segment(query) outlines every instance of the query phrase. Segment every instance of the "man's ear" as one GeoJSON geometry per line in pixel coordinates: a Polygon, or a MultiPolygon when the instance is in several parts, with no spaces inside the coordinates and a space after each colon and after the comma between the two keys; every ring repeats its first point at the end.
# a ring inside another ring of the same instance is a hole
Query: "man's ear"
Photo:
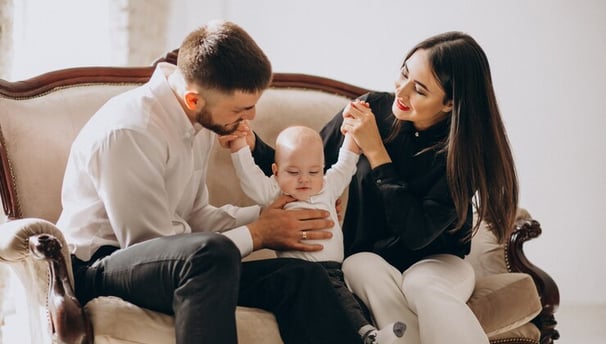
{"type": "Polygon", "coordinates": [[[272,163],[272,173],[273,173],[275,177],[276,176],[278,175],[278,165],[276,163],[272,163]]]}
{"type": "Polygon", "coordinates": [[[203,99],[197,91],[189,90],[185,92],[184,97],[185,106],[190,110],[192,111],[200,109],[204,107],[205,103],[204,99],[203,99]]]}
{"type": "Polygon", "coordinates": [[[451,100],[449,100],[444,106],[442,110],[444,113],[448,113],[448,112],[452,111],[453,107],[453,101],[451,100]]]}

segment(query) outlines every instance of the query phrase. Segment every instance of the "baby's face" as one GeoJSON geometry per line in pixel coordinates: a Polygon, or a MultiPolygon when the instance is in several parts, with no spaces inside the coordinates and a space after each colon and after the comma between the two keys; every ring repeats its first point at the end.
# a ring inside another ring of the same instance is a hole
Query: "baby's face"
{"type": "Polygon", "coordinates": [[[316,149],[313,145],[306,147],[300,147],[280,152],[280,159],[273,165],[274,175],[282,191],[298,200],[309,200],[310,197],[319,193],[323,187],[323,167],[324,162],[322,149],[316,149]]]}

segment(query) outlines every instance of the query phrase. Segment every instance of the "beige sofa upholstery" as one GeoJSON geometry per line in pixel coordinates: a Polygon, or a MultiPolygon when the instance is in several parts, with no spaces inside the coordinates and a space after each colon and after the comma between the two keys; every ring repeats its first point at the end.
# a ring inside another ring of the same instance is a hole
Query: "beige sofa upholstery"
{"type": "MultiPolygon", "coordinates": [[[[5,212],[11,220],[0,227],[0,261],[12,267],[25,286],[33,319],[39,309],[48,315],[47,324],[42,324],[44,336],[56,342],[79,343],[174,343],[173,317],[140,308],[115,297],[98,297],[81,308],[73,295],[70,259],[61,230],[54,225],[61,211],[60,194],[63,173],[71,142],[87,119],[110,97],[145,82],[151,74],[153,67],[128,68],[88,67],[53,72],[26,81],[14,83],[0,80],[0,189],[5,212]]],[[[498,244],[484,223],[472,242],[472,254],[467,258],[474,267],[478,278],[475,290],[468,303],[478,318],[493,343],[549,343],[558,338],[553,315],[559,303],[558,289],[550,276],[527,261],[522,248],[524,242],[539,235],[542,228],[525,210],[520,210],[517,226],[504,244],[498,244]]],[[[302,124],[318,129],[351,99],[365,92],[362,88],[323,78],[297,74],[275,74],[272,86],[262,97],[258,105],[257,117],[252,123],[253,128],[268,142],[272,142],[279,131],[287,125],[302,124]]],[[[216,145],[209,172],[208,184],[212,203],[246,205],[252,203],[240,190],[227,152],[216,145]]],[[[263,310],[239,307],[237,311],[239,343],[282,343],[274,316],[263,310]]],[[[263,250],[245,259],[271,259],[274,252],[263,250]]],[[[174,51],[162,59],[174,63],[174,51]]]]}

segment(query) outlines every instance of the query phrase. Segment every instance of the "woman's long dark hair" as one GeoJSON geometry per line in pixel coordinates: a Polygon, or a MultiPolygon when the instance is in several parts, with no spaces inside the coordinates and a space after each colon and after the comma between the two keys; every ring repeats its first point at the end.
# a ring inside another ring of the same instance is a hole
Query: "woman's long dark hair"
{"type": "MultiPolygon", "coordinates": [[[[405,58],[404,63],[418,50],[426,50],[434,74],[445,92],[444,105],[451,99],[454,105],[451,112],[449,136],[443,147],[447,155],[447,178],[458,217],[458,221],[454,230],[460,229],[466,221],[469,204],[473,201],[478,218],[474,229],[474,233],[482,219],[486,221],[500,242],[513,229],[518,203],[518,182],[514,162],[505,128],[503,124],[493,88],[489,64],[485,53],[476,41],[467,34],[459,32],[447,32],[429,38],[421,42],[411,50],[405,58]]],[[[393,129],[399,131],[400,124],[393,129]]]]}

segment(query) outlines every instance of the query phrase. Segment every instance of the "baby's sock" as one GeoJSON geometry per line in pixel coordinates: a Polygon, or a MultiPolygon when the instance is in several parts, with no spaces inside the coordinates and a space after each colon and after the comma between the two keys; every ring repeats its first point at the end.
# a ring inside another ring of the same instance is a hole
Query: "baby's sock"
{"type": "Polygon", "coordinates": [[[401,322],[396,322],[385,326],[382,330],[377,330],[373,325],[367,325],[363,327],[358,331],[363,338],[363,344],[391,344],[397,340],[398,338],[402,337],[406,329],[406,325],[401,322]]]}

